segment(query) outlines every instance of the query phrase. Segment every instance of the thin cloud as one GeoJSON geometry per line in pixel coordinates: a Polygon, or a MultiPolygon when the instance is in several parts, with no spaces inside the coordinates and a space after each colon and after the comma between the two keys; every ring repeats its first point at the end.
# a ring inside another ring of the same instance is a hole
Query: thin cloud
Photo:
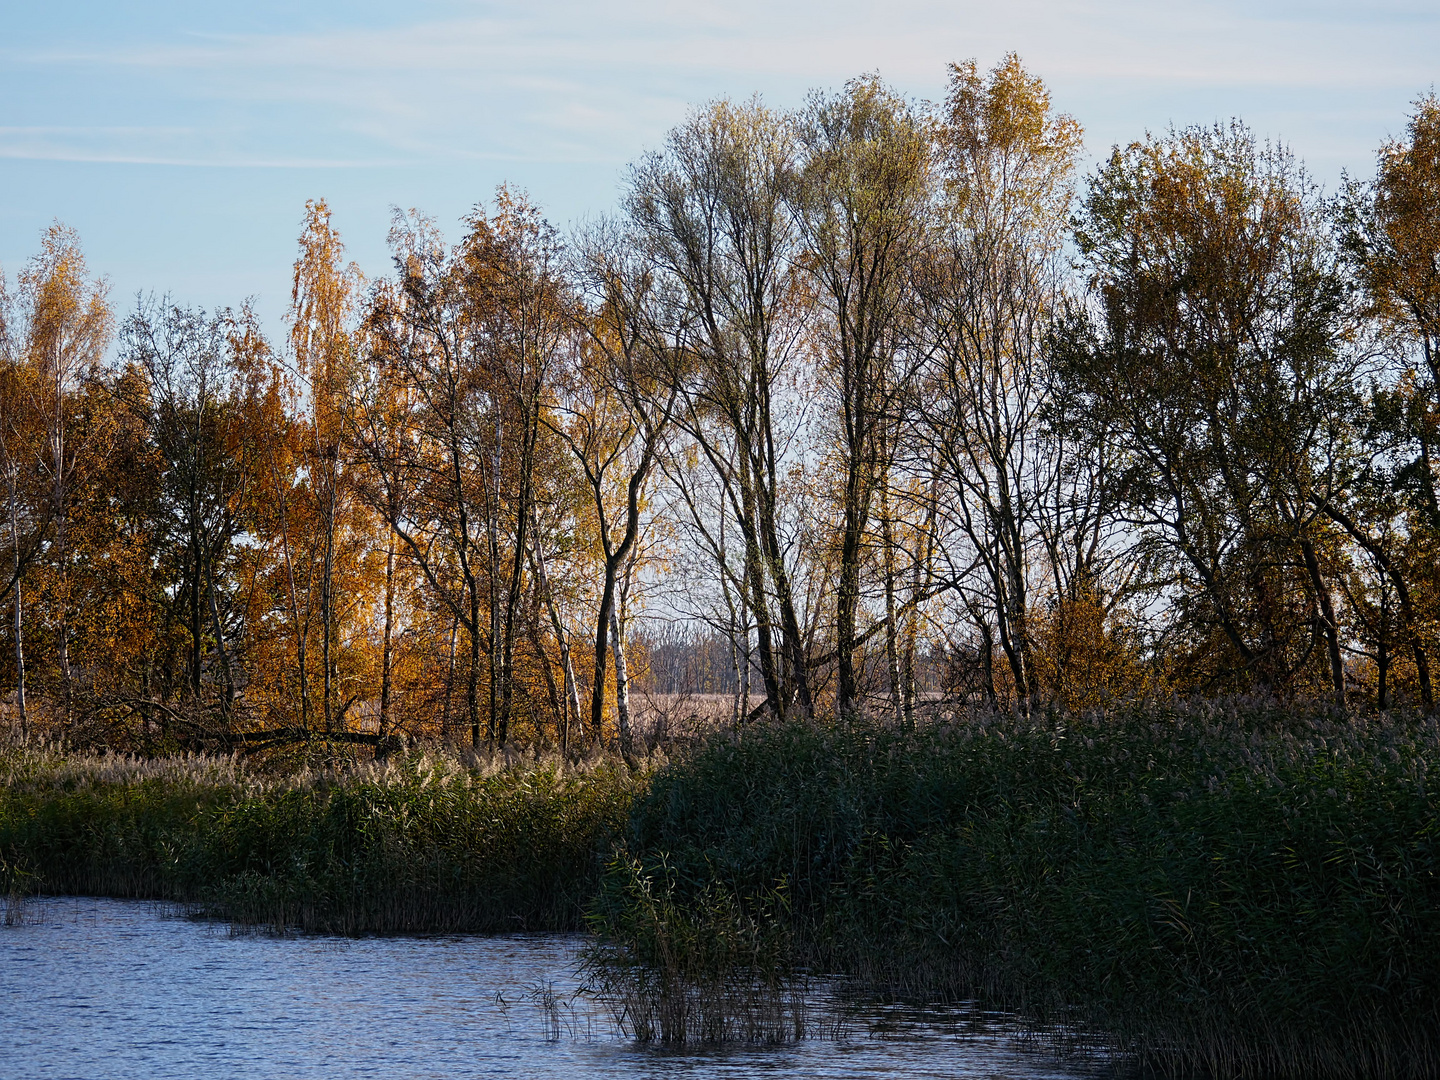
{"type": "Polygon", "coordinates": [[[180,127],[93,126],[0,126],[0,159],[215,168],[325,169],[383,168],[406,163],[400,159],[362,159],[350,160],[316,157],[273,157],[229,154],[193,155],[170,153],[155,149],[156,144],[193,141],[196,129],[180,127]]]}
{"type": "Polygon", "coordinates": [[[1440,28],[1440,17],[1417,8],[1367,9],[1363,19],[1340,10],[1272,15],[1262,6],[1032,3],[1007,5],[909,3],[889,6],[800,4],[776,12],[772,4],[700,5],[549,5],[504,17],[467,18],[376,29],[343,29],[327,33],[256,35],[189,35],[184,42],[7,53],[11,62],[41,65],[107,65],[150,71],[285,72],[304,89],[323,78],[426,72],[434,76],[483,72],[491,81],[523,74],[574,72],[563,84],[589,83],[585,73],[626,72],[632,80],[681,74],[686,80],[715,75],[832,80],[863,70],[930,70],[946,60],[1019,49],[1043,73],[1160,83],[1294,86],[1412,82],[1434,70],[1423,32],[1397,40],[1396,28],[1440,28]]]}
{"type": "Polygon", "coordinates": [[[1013,49],[1052,85],[1058,106],[1082,115],[1084,100],[1133,95],[1138,106],[1156,98],[1255,91],[1256,101],[1276,92],[1413,91],[1431,82],[1439,15],[1413,3],[1390,3],[1359,16],[1347,6],[1221,3],[1157,4],[1130,0],[1068,4],[1023,0],[1006,5],[905,0],[888,5],[757,0],[671,4],[626,0],[608,4],[487,5],[482,16],[381,27],[345,27],[321,33],[186,34],[165,42],[132,41],[1,52],[12,79],[61,80],[81,66],[102,100],[129,99],[161,120],[178,115],[204,130],[186,145],[151,141],[116,147],[99,136],[63,135],[46,141],[5,139],[0,156],[273,168],[361,168],[403,163],[477,160],[617,164],[657,141],[690,105],[716,95],[761,92],[778,104],[797,104],[807,87],[832,86],[861,71],[877,71],[908,92],[934,97],[942,89],[946,62],[973,56],[988,64],[1013,49]]]}

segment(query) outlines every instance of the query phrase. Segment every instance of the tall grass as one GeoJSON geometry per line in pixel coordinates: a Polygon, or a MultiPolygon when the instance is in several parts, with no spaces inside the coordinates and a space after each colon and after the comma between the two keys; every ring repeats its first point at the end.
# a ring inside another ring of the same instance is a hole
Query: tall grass
{"type": "Polygon", "coordinates": [[[940,720],[909,733],[866,721],[836,726],[768,726],[717,737],[688,759],[660,773],[633,810],[624,851],[610,866],[592,921],[617,960],[683,978],[691,966],[714,978],[705,950],[728,935],[737,966],[774,980],[803,969],[848,974],[865,985],[924,995],[979,996],[1045,1022],[1105,1032],[1113,1043],[1167,1072],[1295,1076],[1435,1075],[1440,1069],[1440,776],[1440,726],[1420,717],[1354,718],[1231,703],[1150,708],[1087,718],[983,716],[940,720]]]}
{"type": "Polygon", "coordinates": [[[637,860],[620,855],[608,865],[600,894],[592,908],[591,922],[600,933],[585,958],[588,989],[609,1005],[619,1028],[639,1041],[673,1045],[734,1042],[777,1043],[806,1037],[806,978],[794,968],[788,920],[773,905],[784,903],[783,891],[742,902],[723,885],[711,881],[679,903],[671,880],[658,885],[637,860]]]}
{"type": "Polygon", "coordinates": [[[599,761],[578,769],[560,761],[512,763],[424,756],[368,766],[278,774],[256,771],[234,758],[191,757],[149,761],[119,757],[82,757],[19,747],[0,754],[0,893],[45,892],[164,898],[192,903],[209,914],[236,922],[342,933],[429,932],[577,929],[598,881],[601,854],[621,828],[642,775],[617,761],[599,761]]]}

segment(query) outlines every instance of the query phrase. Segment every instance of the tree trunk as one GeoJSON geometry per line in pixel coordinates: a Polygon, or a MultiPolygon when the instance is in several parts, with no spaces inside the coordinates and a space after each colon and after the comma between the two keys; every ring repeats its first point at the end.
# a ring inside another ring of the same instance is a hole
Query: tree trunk
{"type": "Polygon", "coordinates": [[[192,528],[190,543],[192,578],[188,595],[188,629],[191,637],[190,686],[193,701],[198,710],[201,698],[201,682],[203,651],[203,635],[201,610],[201,594],[204,578],[204,561],[199,538],[192,528]]]}
{"type": "Polygon", "coordinates": [[[590,717],[591,735],[594,747],[599,748],[602,744],[605,695],[605,681],[608,653],[608,631],[613,612],[615,585],[615,571],[613,559],[606,559],[605,576],[599,612],[597,616],[594,646],[594,669],[590,717]]]}
{"type": "Polygon", "coordinates": [[[387,543],[385,598],[385,608],[382,649],[382,676],[377,751],[384,744],[390,730],[393,671],[394,580],[395,572],[395,551],[394,532],[390,531],[387,543]]]}
{"type": "Polygon", "coordinates": [[[308,609],[302,621],[289,538],[288,500],[280,483],[273,455],[270,460],[272,477],[279,492],[278,501],[281,549],[285,571],[291,618],[295,628],[296,654],[301,712],[301,725],[304,731],[310,731],[310,704],[308,694],[307,647],[308,635],[308,609]]]}
{"type": "MultiPolygon", "coordinates": [[[[742,721],[749,717],[753,672],[750,651],[748,614],[742,619],[741,632],[744,646],[738,658],[740,662],[739,682],[740,706],[738,720],[742,721]]],[[[742,616],[746,610],[742,605],[742,616]]]]}
{"type": "Polygon", "coordinates": [[[933,541],[934,509],[932,502],[926,513],[925,523],[917,540],[917,551],[912,567],[910,607],[905,616],[905,621],[902,676],[904,685],[903,716],[906,728],[913,728],[917,693],[915,663],[919,616],[918,609],[923,589],[927,587],[929,581],[922,581],[922,567],[927,575],[934,548],[933,541]]]}
{"type": "Polygon", "coordinates": [[[773,715],[778,719],[784,719],[787,712],[787,702],[780,681],[772,628],[765,596],[763,570],[758,556],[750,563],[749,586],[751,594],[749,602],[750,609],[756,613],[757,648],[759,656],[762,679],[766,693],[766,704],[773,715]]]}
{"type": "MultiPolygon", "coordinates": [[[[488,670],[486,740],[490,747],[494,748],[499,707],[499,696],[502,662],[500,654],[500,608],[496,573],[498,569],[498,538],[495,534],[497,527],[492,515],[489,530],[490,563],[488,569],[489,619],[489,639],[487,652],[488,670]]],[[[478,608],[473,615],[478,640],[478,608]]],[[[478,720],[474,744],[478,746],[478,720]]]]}
{"type": "Polygon", "coordinates": [[[841,561],[837,593],[836,624],[836,639],[838,662],[837,710],[840,718],[844,718],[854,711],[859,694],[859,684],[855,668],[856,624],[859,601],[859,557],[863,539],[859,508],[854,502],[853,482],[847,486],[841,547],[841,561]]]}
{"type": "Polygon", "coordinates": [[[539,533],[532,520],[532,533],[531,554],[533,567],[547,610],[560,652],[565,684],[566,695],[559,741],[562,751],[568,753],[570,716],[580,720],[582,714],[568,637],[553,598],[547,574],[543,552],[539,543],[539,533]]]}
{"type": "Polygon", "coordinates": [[[507,741],[514,697],[514,656],[518,600],[525,586],[524,575],[526,553],[528,549],[530,515],[527,480],[522,479],[520,505],[517,511],[515,542],[505,602],[501,656],[501,674],[502,690],[498,726],[498,738],[502,745],[507,741]]]}
{"type": "MultiPolygon", "coordinates": [[[[773,501],[767,491],[761,504],[760,525],[770,579],[773,584],[781,620],[782,640],[781,652],[788,662],[788,682],[793,689],[794,699],[804,717],[812,717],[814,709],[809,676],[809,665],[805,643],[796,612],[791,585],[785,568],[783,554],[776,525],[773,501]]],[[[763,587],[758,599],[763,603],[763,587]]]]}
{"type": "Polygon", "coordinates": [[[332,667],[333,581],[335,523],[335,488],[334,463],[333,459],[326,464],[327,477],[326,505],[323,518],[324,538],[321,591],[323,686],[323,711],[326,734],[333,732],[333,676],[332,667]]]}
{"type": "Polygon", "coordinates": [[[1330,593],[1323,580],[1313,545],[1309,540],[1302,540],[1300,544],[1305,563],[1315,591],[1320,612],[1323,631],[1327,642],[1333,690],[1337,706],[1343,710],[1347,707],[1344,666],[1339,641],[1338,626],[1330,593]]]}
{"type": "Polygon", "coordinates": [[[208,576],[207,593],[213,630],[216,636],[216,647],[221,666],[224,689],[222,716],[228,722],[236,696],[235,682],[230,655],[224,644],[224,634],[216,597],[212,571],[208,576]]]}
{"type": "MultiPolygon", "coordinates": [[[[481,744],[481,730],[479,696],[480,654],[481,638],[479,632],[479,598],[478,591],[472,579],[470,591],[471,597],[471,621],[467,629],[470,639],[469,671],[467,677],[467,709],[469,718],[472,749],[478,750],[481,744]]],[[[490,692],[493,706],[494,687],[492,678],[490,692]]],[[[493,662],[493,638],[490,653],[493,662]]],[[[493,709],[490,715],[493,723],[493,709]]],[[[495,610],[492,606],[492,619],[495,610]]]]}
{"type": "Polygon", "coordinates": [[[610,616],[611,640],[612,650],[614,655],[618,730],[621,753],[628,761],[632,755],[632,739],[627,660],[626,662],[624,600],[623,593],[617,602],[612,606],[610,616]]]}
{"type": "Polygon", "coordinates": [[[13,462],[7,470],[8,491],[13,558],[13,572],[15,584],[14,619],[14,644],[17,679],[17,702],[19,713],[22,741],[26,739],[28,732],[28,720],[26,700],[26,682],[23,629],[23,584],[21,578],[21,558],[18,534],[18,518],[17,495],[13,462]]]}
{"type": "Polygon", "coordinates": [[[23,603],[22,586],[17,576],[14,610],[14,626],[15,652],[17,671],[17,695],[22,741],[26,739],[28,732],[28,723],[26,699],[25,667],[23,637],[23,603]]]}
{"type": "Polygon", "coordinates": [[[889,512],[888,489],[881,487],[881,521],[886,621],[885,628],[887,668],[893,716],[897,722],[903,722],[905,715],[904,693],[902,687],[895,581],[895,569],[893,525],[889,512]]]}
{"type": "Polygon", "coordinates": [[[65,718],[67,723],[71,720],[72,690],[72,674],[69,651],[68,538],[68,498],[65,463],[63,363],[58,342],[56,346],[53,426],[50,439],[53,474],[52,496],[55,519],[55,555],[59,581],[59,619],[57,657],[62,679],[65,718]]]}
{"type": "Polygon", "coordinates": [[[1389,660],[1389,590],[1382,582],[1381,599],[1381,624],[1377,652],[1377,709],[1382,712],[1387,709],[1387,700],[1389,660]]]}

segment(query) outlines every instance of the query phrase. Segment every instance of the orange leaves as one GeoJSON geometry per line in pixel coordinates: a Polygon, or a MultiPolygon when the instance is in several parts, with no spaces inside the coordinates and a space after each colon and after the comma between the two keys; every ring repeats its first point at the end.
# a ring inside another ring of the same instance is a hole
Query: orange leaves
{"type": "Polygon", "coordinates": [[[37,368],[56,384],[68,389],[82,372],[99,364],[109,343],[113,321],[107,297],[108,288],[102,280],[91,279],[77,234],[72,228],[56,223],[43,234],[41,252],[31,259],[19,275],[20,325],[10,329],[11,340],[37,368]]]}
{"type": "Polygon", "coordinates": [[[1030,616],[1035,675],[1044,700],[1064,710],[1077,713],[1106,708],[1126,699],[1141,697],[1158,689],[1156,670],[1144,662],[1137,637],[1127,627],[1124,619],[1109,611],[1092,592],[1081,592],[1078,596],[1057,598],[1030,616]]]}
{"type": "Polygon", "coordinates": [[[1083,129],[1072,116],[1052,112],[1049,92],[1040,78],[1026,72],[1017,55],[1010,53],[983,79],[974,61],[951,65],[949,93],[935,125],[950,196],[962,216],[1003,234],[1027,232],[1032,243],[1043,237],[1054,245],[1061,240],[1074,168],[1083,144],[1083,129]]]}
{"type": "Polygon", "coordinates": [[[1359,250],[1361,271],[1383,314],[1404,324],[1424,340],[1428,360],[1432,365],[1436,339],[1440,339],[1440,101],[1433,93],[1419,100],[1409,122],[1406,139],[1391,141],[1380,149],[1378,173],[1370,202],[1353,209],[1362,215],[1350,237],[1359,250]]]}

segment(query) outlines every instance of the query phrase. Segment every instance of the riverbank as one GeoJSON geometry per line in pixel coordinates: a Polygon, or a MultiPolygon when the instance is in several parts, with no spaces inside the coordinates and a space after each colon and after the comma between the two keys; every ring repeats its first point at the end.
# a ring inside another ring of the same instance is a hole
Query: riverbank
{"type": "Polygon", "coordinates": [[[599,883],[599,853],[617,837],[645,774],[608,759],[578,767],[561,762],[421,756],[384,763],[285,773],[265,771],[232,757],[186,757],[150,761],[114,756],[67,756],[48,749],[14,748],[0,752],[0,893],[45,892],[175,900],[234,923],[340,934],[576,930],[599,883]]]}
{"type": "Polygon", "coordinates": [[[1230,704],[1150,708],[1083,719],[987,717],[939,721],[906,733],[878,723],[753,728],[714,740],[659,775],[631,813],[626,843],[609,867],[592,918],[637,1018],[695,1024],[703,1007],[676,1010],[676,986],[716,986],[712,1000],[734,992],[736,970],[750,992],[768,987],[779,1004],[789,971],[843,972],[864,986],[924,997],[979,998],[1075,1032],[1095,1032],[1162,1072],[1270,1076],[1435,1076],[1440,1067],[1440,731],[1434,721],[1415,717],[1354,718],[1230,704]]]}
{"type": "Polygon", "coordinates": [[[424,757],[339,769],[270,774],[228,757],[143,761],[13,749],[0,754],[0,890],[164,897],[234,922],[346,934],[574,929],[586,924],[595,936],[589,972],[632,1032],[647,1040],[794,1039],[804,977],[820,972],[896,998],[973,999],[1022,1013],[1044,1030],[1104,1042],[1165,1073],[1237,1076],[1436,1076],[1440,1060],[1440,724],[1417,716],[1350,717],[1231,703],[1155,706],[1088,717],[939,716],[907,731],[874,720],[832,725],[761,725],[715,734],[658,770],[632,770],[617,760],[587,764],[424,757]]]}

